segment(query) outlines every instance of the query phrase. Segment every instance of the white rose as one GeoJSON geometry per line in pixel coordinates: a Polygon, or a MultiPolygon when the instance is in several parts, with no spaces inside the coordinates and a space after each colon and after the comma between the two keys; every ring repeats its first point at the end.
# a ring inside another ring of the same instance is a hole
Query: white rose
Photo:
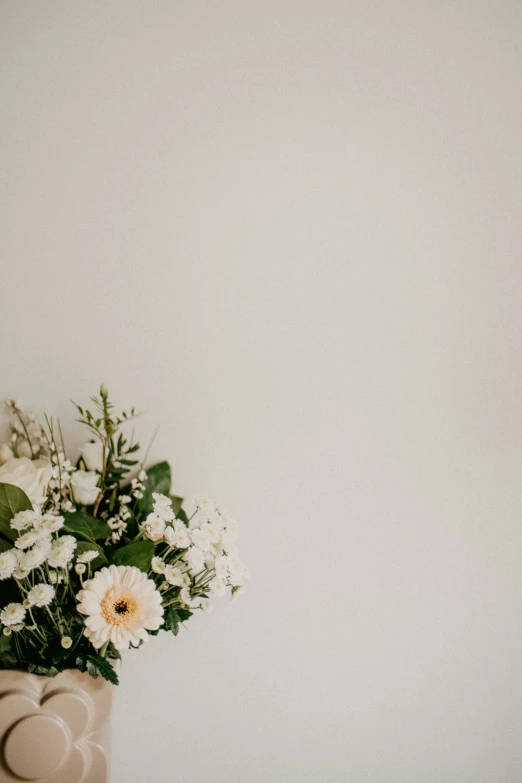
{"type": "Polygon", "coordinates": [[[77,470],[71,477],[70,482],[73,495],[75,502],[81,505],[91,505],[95,503],[101,490],[96,486],[99,477],[97,473],[93,471],[87,471],[77,470]]]}
{"type": "Polygon", "coordinates": [[[47,493],[47,487],[52,474],[52,468],[50,463],[46,459],[31,460],[26,457],[16,458],[13,457],[0,466],[0,482],[14,485],[23,490],[26,494],[31,502],[36,505],[41,505],[45,502],[47,493]]]}
{"type": "Polygon", "coordinates": [[[80,450],[80,454],[84,461],[88,471],[96,471],[100,473],[103,471],[104,457],[104,447],[101,441],[87,442],[80,450]]]}

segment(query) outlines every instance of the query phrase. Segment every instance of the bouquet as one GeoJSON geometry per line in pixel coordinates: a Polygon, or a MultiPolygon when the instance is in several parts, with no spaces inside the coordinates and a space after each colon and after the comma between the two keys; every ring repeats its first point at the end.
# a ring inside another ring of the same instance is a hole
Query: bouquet
{"type": "Polygon", "coordinates": [[[114,663],[128,647],[138,647],[161,630],[175,634],[196,610],[210,611],[212,598],[229,592],[234,599],[244,590],[249,568],[238,557],[236,522],[207,496],[196,497],[190,515],[183,509],[182,498],[171,494],[171,468],[166,461],[145,468],[146,456],[140,461],[140,447],[125,431],[125,425],[136,416],[135,411],[116,413],[104,385],[92,399],[92,411],[75,404],[79,422],[90,434],[74,464],[67,456],[59,422],[46,417],[44,426],[15,400],[8,400],[10,437],[0,447],[0,668],[17,668],[52,677],[65,668],[75,668],[118,684],[114,663]]]}

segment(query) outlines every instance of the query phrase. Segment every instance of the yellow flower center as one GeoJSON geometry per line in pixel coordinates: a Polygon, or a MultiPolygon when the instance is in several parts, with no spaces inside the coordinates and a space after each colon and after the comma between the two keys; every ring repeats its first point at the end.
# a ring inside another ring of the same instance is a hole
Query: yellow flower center
{"type": "Polygon", "coordinates": [[[134,596],[123,588],[119,587],[113,587],[107,593],[101,603],[101,613],[108,624],[119,626],[124,626],[128,625],[134,616],[138,607],[134,596]]]}

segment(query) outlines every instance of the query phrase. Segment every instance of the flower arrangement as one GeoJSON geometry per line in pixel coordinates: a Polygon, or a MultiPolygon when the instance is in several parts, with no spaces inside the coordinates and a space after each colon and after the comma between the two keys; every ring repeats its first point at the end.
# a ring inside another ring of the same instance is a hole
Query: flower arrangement
{"type": "Polygon", "coordinates": [[[119,683],[112,661],[121,657],[121,650],[139,646],[162,629],[175,634],[196,610],[210,611],[212,598],[229,592],[234,599],[244,590],[249,568],[239,559],[236,543],[237,524],[208,497],[196,497],[190,517],[182,507],[182,498],[171,495],[171,468],[165,461],[147,468],[139,458],[140,445],[124,434],[124,425],[136,416],[134,409],[116,414],[104,385],[92,399],[93,411],[75,405],[79,421],[90,435],[74,464],[67,458],[60,425],[47,417],[45,427],[16,401],[8,399],[10,437],[0,448],[0,668],[17,668],[52,677],[69,667],[119,683]]]}

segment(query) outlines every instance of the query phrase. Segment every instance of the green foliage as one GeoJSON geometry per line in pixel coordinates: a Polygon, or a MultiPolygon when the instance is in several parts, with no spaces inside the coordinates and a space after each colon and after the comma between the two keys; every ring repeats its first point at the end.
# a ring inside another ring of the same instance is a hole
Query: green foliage
{"type": "Polygon", "coordinates": [[[13,541],[8,541],[4,539],[0,538],[0,553],[1,553],[8,550],[13,548],[13,541]]]}
{"type": "Polygon", "coordinates": [[[99,568],[103,565],[107,564],[107,559],[103,549],[100,545],[90,541],[79,541],[75,551],[75,557],[88,551],[96,550],[98,553],[98,557],[91,561],[90,565],[93,570],[99,568]]]}
{"type": "Polygon", "coordinates": [[[109,682],[115,685],[119,684],[118,676],[110,663],[101,656],[82,653],[76,657],[76,665],[79,670],[83,672],[87,672],[95,679],[100,675],[109,682]]]}
{"type": "Polygon", "coordinates": [[[65,523],[64,530],[79,539],[89,541],[93,543],[99,539],[107,539],[111,534],[111,530],[107,523],[84,512],[73,512],[64,514],[65,523]]]}
{"type": "Polygon", "coordinates": [[[62,669],[57,668],[51,664],[51,666],[37,665],[31,663],[28,665],[27,670],[32,673],[39,675],[42,675],[50,677],[55,677],[62,669]]]}
{"type": "Polygon", "coordinates": [[[173,510],[176,515],[177,516],[181,510],[182,505],[183,501],[183,498],[177,496],[171,495],[170,494],[170,499],[172,502],[172,506],[173,510]]]}
{"type": "Polygon", "coordinates": [[[135,542],[115,550],[110,556],[110,563],[116,565],[123,565],[134,566],[146,573],[149,571],[152,558],[154,555],[155,546],[153,542],[148,540],[135,542]]]}
{"type": "Polygon", "coordinates": [[[164,616],[164,621],[163,629],[166,631],[170,631],[176,636],[179,631],[179,619],[177,611],[170,605],[166,610],[164,616]]]}
{"type": "Polygon", "coordinates": [[[18,537],[18,533],[10,527],[10,522],[17,513],[26,510],[32,510],[32,503],[24,492],[14,485],[4,483],[0,483],[0,532],[9,539],[14,540],[18,537]]]}
{"type": "Polygon", "coordinates": [[[152,493],[158,493],[169,496],[171,485],[171,469],[169,463],[161,461],[147,470],[147,477],[144,483],[144,492],[143,497],[139,501],[139,508],[143,515],[145,516],[152,512],[153,508],[153,502],[152,493]]]}

